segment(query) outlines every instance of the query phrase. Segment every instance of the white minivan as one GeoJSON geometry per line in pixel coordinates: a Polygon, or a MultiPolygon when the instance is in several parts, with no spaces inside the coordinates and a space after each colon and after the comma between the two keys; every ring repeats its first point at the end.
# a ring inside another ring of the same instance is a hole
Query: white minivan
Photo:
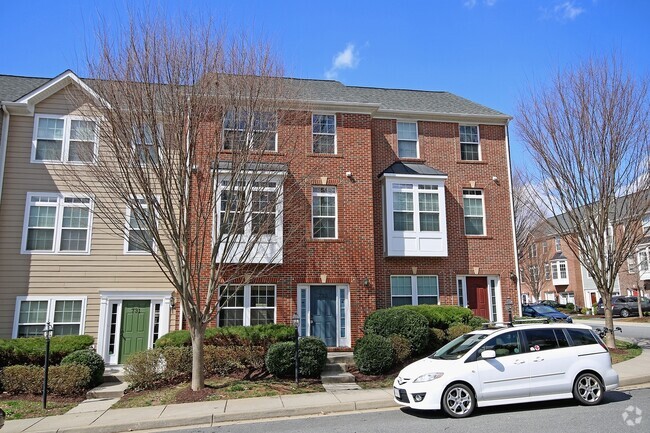
{"type": "Polygon", "coordinates": [[[618,387],[618,375],[612,367],[610,354],[606,346],[589,326],[574,324],[536,324],[494,329],[477,330],[459,337],[447,344],[430,356],[405,367],[394,381],[394,398],[397,403],[416,409],[433,410],[443,409],[450,417],[460,418],[469,416],[477,405],[481,407],[557,399],[574,398],[583,405],[595,405],[601,402],[605,391],[613,390],[618,387]]]}

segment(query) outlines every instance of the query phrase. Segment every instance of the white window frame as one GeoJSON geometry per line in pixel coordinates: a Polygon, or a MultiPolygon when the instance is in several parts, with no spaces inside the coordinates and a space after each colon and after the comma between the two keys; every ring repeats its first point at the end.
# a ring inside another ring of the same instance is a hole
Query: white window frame
{"type": "Polygon", "coordinates": [[[636,263],[634,255],[630,256],[629,256],[626,261],[627,265],[627,271],[629,274],[633,274],[636,273],[636,263]]]}
{"type": "Polygon", "coordinates": [[[549,263],[544,263],[544,270],[545,280],[548,281],[551,279],[551,267],[549,263]]]}
{"type": "MultiPolygon", "coordinates": [[[[216,326],[221,326],[219,325],[221,310],[243,309],[242,325],[232,325],[235,326],[251,326],[250,322],[251,318],[251,310],[260,309],[271,309],[271,307],[253,307],[251,304],[251,288],[254,286],[264,286],[273,287],[274,304],[273,308],[273,317],[274,315],[273,323],[277,323],[277,305],[278,301],[277,294],[277,285],[273,284],[260,283],[258,284],[232,285],[228,287],[232,289],[243,288],[244,292],[243,298],[244,298],[244,307],[219,307],[219,312],[216,318],[216,326]]],[[[221,296],[221,290],[226,286],[219,286],[219,299],[221,296]]],[[[220,298],[219,300],[216,302],[220,302],[220,298]]]]}
{"type": "MultiPolygon", "coordinates": [[[[20,315],[20,309],[22,302],[43,301],[48,301],[48,306],[46,318],[46,323],[49,322],[53,327],[55,323],[54,318],[55,307],[57,301],[82,301],[81,314],[79,325],[79,335],[83,335],[85,331],[87,296],[17,296],[16,298],[15,311],[12,334],[12,338],[18,338],[18,331],[20,315]]],[[[66,324],[75,323],[77,322],[62,322],[59,324],[66,324]]],[[[32,324],[40,324],[40,322],[32,324]]]]}
{"type": "MultiPolygon", "coordinates": [[[[150,130],[151,137],[151,143],[146,142],[142,143],[137,142],[141,137],[139,129],[137,126],[133,126],[133,140],[131,144],[133,163],[144,167],[148,165],[150,159],[143,160],[141,157],[141,149],[144,145],[145,150],[150,145],[155,151],[154,132],[150,130]]],[[[156,158],[157,158],[153,165],[154,166],[158,165],[162,155],[161,152],[161,148],[163,144],[162,140],[164,140],[164,129],[162,124],[156,124],[156,134],[159,140],[156,158]]],[[[141,126],[150,129],[148,123],[141,126]]],[[[147,149],[147,156],[152,153],[147,149]]],[[[146,137],[146,133],[141,135],[146,137]]]]}
{"type": "Polygon", "coordinates": [[[337,131],[338,127],[337,121],[337,117],[336,113],[326,112],[313,112],[311,118],[311,132],[312,142],[311,153],[319,155],[338,155],[338,135],[337,131]],[[326,116],[334,118],[334,133],[314,133],[314,116],[326,116]],[[334,136],[334,148],[333,153],[325,152],[316,152],[314,148],[315,142],[314,138],[316,135],[323,136],[334,136]]]}
{"type": "Polygon", "coordinates": [[[542,244],[542,253],[545,257],[548,252],[548,248],[547,241],[545,240],[541,242],[542,244]]]}
{"type": "MultiPolygon", "coordinates": [[[[226,123],[228,112],[234,111],[236,113],[242,110],[232,110],[228,110],[224,115],[222,123],[222,142],[221,149],[231,152],[239,150],[233,147],[227,149],[225,146],[226,142],[225,136],[227,131],[247,131],[246,140],[247,144],[252,142],[251,134],[258,132],[273,134],[273,149],[259,148],[252,148],[248,150],[259,152],[271,152],[275,153],[278,152],[278,118],[277,113],[261,110],[255,110],[253,113],[253,123],[255,123],[255,117],[260,115],[262,113],[268,114],[273,116],[275,123],[275,129],[254,129],[254,125],[252,128],[247,125],[243,129],[239,128],[227,128],[226,123]]],[[[249,114],[243,113],[247,116],[249,114]]]]}
{"type": "Polygon", "coordinates": [[[531,278],[531,282],[538,282],[539,280],[539,269],[537,265],[534,265],[529,268],[531,278]]]}
{"type": "Polygon", "coordinates": [[[57,164],[86,165],[95,164],[98,156],[99,138],[99,130],[100,124],[99,119],[80,116],[70,115],[40,114],[34,114],[34,122],[31,153],[30,158],[30,163],[43,164],[57,164]],[[36,159],[39,119],[49,119],[64,120],[61,155],[61,159],[47,160],[36,159]],[[87,121],[95,123],[93,156],[93,161],[86,162],[84,161],[68,161],[69,153],[71,124],[73,120],[80,121],[87,121]]]}
{"type": "Polygon", "coordinates": [[[480,141],[481,143],[480,136],[480,129],[478,124],[459,124],[459,135],[460,149],[461,161],[482,161],[482,151],[480,141]],[[461,127],[476,127],[477,141],[475,142],[462,141],[461,138],[461,132],[460,134],[461,127]],[[478,150],[478,159],[464,159],[462,156],[462,144],[467,144],[476,145],[478,150]]]}
{"type": "Polygon", "coordinates": [[[91,247],[94,199],[86,194],[62,193],[50,193],[28,192],[26,199],[21,246],[21,254],[53,254],[76,255],[90,255],[91,247]],[[56,198],[56,203],[43,204],[44,207],[56,207],[55,222],[53,229],[54,231],[52,250],[27,250],[27,241],[29,226],[29,216],[32,197],[43,197],[56,198]],[[60,244],[62,229],[63,213],[64,207],[85,207],[89,210],[86,243],[86,250],[61,251],[60,244]],[[90,201],[88,205],[74,203],[65,205],[65,198],[86,199],[90,201]]]}
{"type": "Polygon", "coordinates": [[[462,190],[463,200],[463,214],[464,232],[465,236],[473,237],[487,236],[486,223],[485,198],[485,194],[484,190],[475,188],[465,188],[462,190]],[[467,226],[465,222],[467,218],[476,218],[480,215],[467,215],[464,201],[466,197],[467,198],[475,199],[480,197],[482,208],[482,215],[479,216],[482,218],[483,233],[479,234],[467,234],[467,226]],[[480,192],[480,195],[476,194],[466,194],[470,191],[475,192],[480,192]]]}
{"type": "MultiPolygon", "coordinates": [[[[130,225],[130,220],[132,209],[132,207],[127,204],[125,214],[126,218],[125,223],[125,229],[123,247],[123,253],[126,255],[151,255],[150,251],[142,250],[129,250],[129,240],[131,231],[135,231],[139,229],[133,229],[130,225]]],[[[138,200],[143,201],[145,197],[139,196],[132,200],[138,200]]],[[[157,245],[154,239],[154,243],[153,247],[154,251],[157,251],[157,245]]],[[[146,203],[142,203],[141,207],[142,206],[148,209],[148,205],[146,203]]],[[[156,227],[158,224],[158,219],[156,214],[156,227]]],[[[155,199],[159,200],[160,196],[155,199]]]]}
{"type": "Polygon", "coordinates": [[[410,159],[408,158],[418,159],[420,156],[419,147],[420,149],[419,142],[419,136],[418,121],[398,120],[396,122],[397,152],[396,151],[398,158],[403,159],[410,159]],[[401,124],[415,124],[415,132],[416,138],[415,140],[411,139],[400,139],[399,134],[400,127],[398,126],[401,124]],[[415,146],[415,156],[404,156],[400,154],[399,147],[399,142],[401,141],[414,142],[415,146]]]}
{"type": "Polygon", "coordinates": [[[650,247],[644,247],[638,251],[637,256],[637,260],[639,273],[647,273],[650,269],[649,263],[650,253],[650,247]]]}
{"type": "Polygon", "coordinates": [[[429,275],[390,275],[391,307],[393,304],[393,298],[410,298],[410,305],[419,305],[419,297],[430,297],[435,296],[437,301],[436,304],[421,304],[424,305],[440,305],[440,284],[438,275],[434,274],[429,275]],[[401,295],[395,296],[392,291],[393,285],[393,278],[410,278],[411,292],[410,297],[407,295],[401,295]],[[418,278],[435,278],[436,284],[436,295],[419,295],[417,282],[418,282],[418,278]]]}
{"type": "Polygon", "coordinates": [[[551,262],[552,274],[552,278],[555,284],[564,285],[568,284],[569,277],[568,274],[568,260],[556,260],[551,262]],[[562,270],[562,265],[564,268],[564,277],[562,270]]]}
{"type": "Polygon", "coordinates": [[[316,240],[329,239],[338,239],[338,201],[338,190],[337,186],[333,185],[313,185],[311,189],[311,233],[312,239],[316,240]],[[313,211],[314,207],[313,208],[316,197],[334,197],[335,212],[334,217],[328,216],[324,217],[320,216],[315,216],[313,211]],[[334,237],[315,237],[315,218],[321,218],[334,219],[334,223],[335,233],[334,237]],[[317,188],[334,188],[334,192],[318,192],[314,190],[317,188]]]}
{"type": "Polygon", "coordinates": [[[561,244],[561,237],[557,236],[554,239],[555,244],[555,248],[556,252],[560,252],[562,251],[561,244]]]}
{"type": "Polygon", "coordinates": [[[529,258],[536,258],[537,256],[537,245],[536,243],[532,243],[529,248],[529,258]]]}

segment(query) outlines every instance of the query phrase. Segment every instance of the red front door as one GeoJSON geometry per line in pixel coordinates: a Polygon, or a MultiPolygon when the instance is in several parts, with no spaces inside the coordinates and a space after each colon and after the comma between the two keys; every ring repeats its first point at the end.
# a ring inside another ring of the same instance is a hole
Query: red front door
{"type": "Polygon", "coordinates": [[[469,308],[473,311],[474,315],[482,317],[489,320],[490,319],[489,312],[489,306],[487,284],[487,277],[466,277],[468,304],[469,308]]]}

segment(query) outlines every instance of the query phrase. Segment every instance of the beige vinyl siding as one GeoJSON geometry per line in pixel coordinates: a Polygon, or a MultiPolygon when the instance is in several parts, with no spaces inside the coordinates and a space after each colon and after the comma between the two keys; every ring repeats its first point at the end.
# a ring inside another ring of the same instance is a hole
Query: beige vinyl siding
{"type": "MultiPolygon", "coordinates": [[[[132,291],[137,292],[173,290],[151,257],[144,255],[123,255],[124,240],[95,215],[93,220],[89,254],[20,254],[27,192],[78,192],[61,181],[52,167],[46,164],[30,163],[34,121],[34,117],[12,116],[10,120],[5,175],[0,213],[0,338],[11,337],[14,318],[16,296],[38,295],[43,296],[87,296],[85,333],[97,337],[99,313],[99,291],[132,291]]],[[[65,88],[38,104],[35,110],[36,114],[82,114],[72,106],[65,88]]]]}

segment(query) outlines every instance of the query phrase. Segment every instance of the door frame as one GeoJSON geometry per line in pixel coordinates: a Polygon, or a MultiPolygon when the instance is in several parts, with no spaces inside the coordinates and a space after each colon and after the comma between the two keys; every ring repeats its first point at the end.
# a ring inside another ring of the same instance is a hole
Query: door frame
{"type": "Polygon", "coordinates": [[[155,314],[154,304],[160,304],[158,328],[159,328],[158,337],[164,335],[169,332],[169,325],[170,321],[172,292],[168,291],[142,292],[132,292],[100,291],[100,308],[97,345],[97,352],[103,358],[105,363],[109,365],[118,365],[118,361],[120,348],[120,342],[122,315],[122,301],[137,300],[149,301],[151,305],[149,321],[149,332],[147,345],[148,349],[153,347],[154,318],[155,314]],[[117,319],[116,323],[114,348],[113,353],[109,353],[110,331],[113,305],[117,305],[117,319]]]}
{"type": "Polygon", "coordinates": [[[311,330],[309,325],[311,317],[310,304],[310,288],[313,286],[336,286],[336,347],[351,347],[351,335],[350,292],[348,284],[297,284],[296,305],[298,306],[297,311],[300,318],[300,336],[311,336],[311,330]],[[345,336],[341,338],[341,302],[343,302],[343,307],[345,311],[345,336]],[[343,293],[343,298],[340,297],[343,293]]]}
{"type": "MultiPolygon", "coordinates": [[[[497,322],[503,322],[505,319],[502,304],[502,296],[499,276],[491,275],[457,275],[456,279],[457,295],[457,301],[458,305],[468,308],[467,284],[466,279],[469,277],[487,278],[488,302],[488,309],[490,317],[490,321],[497,322]]],[[[515,313],[515,305],[513,305],[513,316],[515,313]]],[[[517,302],[517,300],[513,300],[513,302],[517,302]]]]}

